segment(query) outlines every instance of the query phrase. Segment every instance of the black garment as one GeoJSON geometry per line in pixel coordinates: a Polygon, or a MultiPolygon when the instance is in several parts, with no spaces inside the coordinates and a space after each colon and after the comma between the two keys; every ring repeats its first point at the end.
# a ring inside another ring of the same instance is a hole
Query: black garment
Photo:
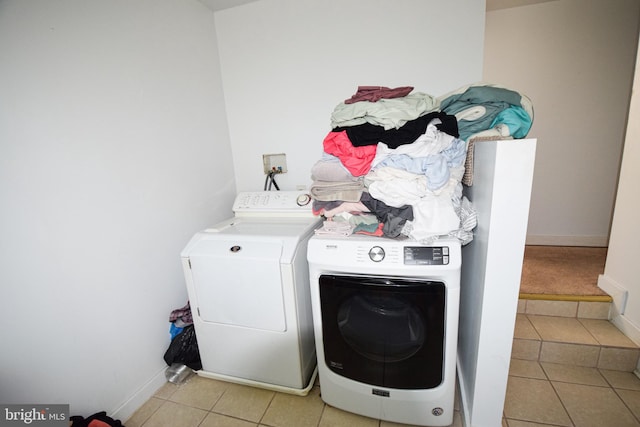
{"type": "Polygon", "coordinates": [[[314,199],[313,202],[312,207],[312,211],[315,215],[316,214],[323,210],[330,210],[338,207],[342,204],[344,203],[344,202],[340,200],[330,201],[319,201],[314,199]]]}
{"type": "Polygon", "coordinates": [[[383,126],[366,123],[360,125],[339,127],[333,129],[334,132],[346,131],[347,135],[353,146],[358,146],[377,145],[378,142],[384,142],[389,148],[394,149],[401,145],[413,143],[419,136],[425,133],[428,125],[433,119],[439,119],[442,123],[435,125],[439,130],[457,138],[459,137],[458,126],[455,116],[440,112],[430,112],[418,118],[407,122],[398,129],[393,129],[385,130],[383,126]]]}
{"type": "Polygon", "coordinates": [[[71,416],[70,419],[71,423],[71,427],[88,427],[92,420],[96,420],[100,421],[110,426],[115,427],[124,427],[120,420],[116,420],[106,415],[106,412],[102,411],[94,414],[87,418],[80,416],[71,416]]]}
{"type": "Polygon", "coordinates": [[[380,223],[383,223],[383,227],[382,231],[385,236],[390,237],[398,237],[401,233],[406,221],[410,221],[414,219],[412,206],[406,205],[398,208],[388,206],[383,202],[373,198],[369,193],[364,192],[361,198],[361,202],[374,214],[380,223]]]}

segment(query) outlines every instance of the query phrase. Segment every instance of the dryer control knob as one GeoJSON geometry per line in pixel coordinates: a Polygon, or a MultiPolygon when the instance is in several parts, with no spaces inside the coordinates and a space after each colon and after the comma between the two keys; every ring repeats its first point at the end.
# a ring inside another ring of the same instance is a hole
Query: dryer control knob
{"type": "Polygon", "coordinates": [[[379,262],[383,260],[385,257],[385,252],[383,248],[378,246],[375,246],[370,249],[368,254],[369,254],[370,259],[375,262],[379,262]]]}
{"type": "Polygon", "coordinates": [[[298,205],[299,206],[305,206],[310,203],[311,199],[310,195],[306,194],[301,194],[297,197],[296,202],[298,205]]]}

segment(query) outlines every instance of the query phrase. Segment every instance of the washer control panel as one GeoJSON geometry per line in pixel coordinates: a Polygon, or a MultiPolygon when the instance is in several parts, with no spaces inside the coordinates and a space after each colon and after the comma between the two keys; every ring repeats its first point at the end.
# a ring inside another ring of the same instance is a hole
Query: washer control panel
{"type": "Polygon", "coordinates": [[[308,250],[308,262],[319,265],[330,270],[377,274],[431,274],[435,271],[447,271],[460,268],[462,260],[460,242],[453,238],[441,238],[431,244],[426,244],[412,240],[404,240],[354,235],[343,237],[327,236],[320,234],[316,234],[309,239],[308,250]]]}
{"type": "Polygon", "coordinates": [[[312,216],[312,200],[309,194],[302,191],[264,191],[262,192],[242,192],[238,194],[234,202],[232,210],[237,216],[264,215],[278,215],[282,216],[293,215],[297,215],[312,216]]]}
{"type": "Polygon", "coordinates": [[[404,265],[449,265],[449,247],[445,246],[404,246],[404,265]]]}

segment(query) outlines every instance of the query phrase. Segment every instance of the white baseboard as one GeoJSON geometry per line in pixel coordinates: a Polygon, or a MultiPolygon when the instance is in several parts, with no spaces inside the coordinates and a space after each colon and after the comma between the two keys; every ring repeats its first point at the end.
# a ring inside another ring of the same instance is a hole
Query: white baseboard
{"type": "Polygon", "coordinates": [[[613,298],[613,312],[623,316],[625,313],[628,295],[628,290],[618,283],[609,277],[601,273],[598,278],[597,286],[613,298]]]}
{"type": "Polygon", "coordinates": [[[611,312],[611,322],[625,335],[635,343],[640,346],[640,326],[636,325],[628,320],[624,315],[626,309],[628,294],[628,290],[618,283],[606,275],[603,274],[599,276],[597,286],[607,292],[613,299],[613,304],[611,312]]]}
{"type": "Polygon", "coordinates": [[[525,245],[546,246],[571,246],[594,247],[608,247],[608,236],[570,236],[548,235],[527,235],[525,245]]]}
{"type": "Polygon", "coordinates": [[[166,367],[164,367],[156,374],[132,396],[128,399],[110,414],[107,414],[113,418],[119,420],[124,424],[143,404],[153,396],[158,389],[164,385],[167,381],[165,374],[166,367]]]}

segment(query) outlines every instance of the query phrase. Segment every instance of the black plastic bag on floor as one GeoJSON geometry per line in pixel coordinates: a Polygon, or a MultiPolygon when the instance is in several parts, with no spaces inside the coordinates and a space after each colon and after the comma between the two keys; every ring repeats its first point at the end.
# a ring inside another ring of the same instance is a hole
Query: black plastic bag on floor
{"type": "Polygon", "coordinates": [[[197,341],[194,326],[190,325],[183,328],[182,332],[181,332],[173,338],[167,350],[164,355],[165,362],[170,366],[174,363],[181,363],[194,370],[201,370],[202,366],[197,341]]]}
{"type": "Polygon", "coordinates": [[[102,411],[94,414],[87,418],[80,416],[71,416],[70,419],[71,422],[70,427],[90,427],[99,426],[124,427],[120,420],[117,420],[107,416],[106,412],[102,411]]]}

